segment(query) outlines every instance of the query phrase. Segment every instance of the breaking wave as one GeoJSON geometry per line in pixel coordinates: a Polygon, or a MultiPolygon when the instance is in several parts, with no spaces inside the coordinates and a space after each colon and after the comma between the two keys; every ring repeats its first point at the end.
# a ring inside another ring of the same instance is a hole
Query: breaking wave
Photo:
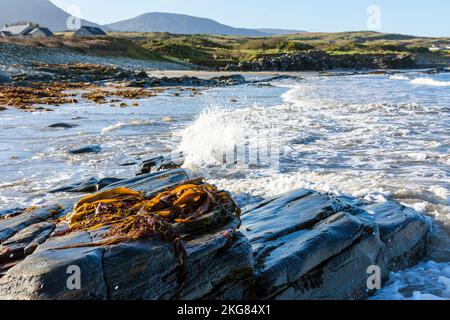
{"type": "Polygon", "coordinates": [[[441,87],[450,87],[450,81],[440,81],[429,78],[417,78],[410,81],[411,84],[420,85],[432,86],[441,87]]]}

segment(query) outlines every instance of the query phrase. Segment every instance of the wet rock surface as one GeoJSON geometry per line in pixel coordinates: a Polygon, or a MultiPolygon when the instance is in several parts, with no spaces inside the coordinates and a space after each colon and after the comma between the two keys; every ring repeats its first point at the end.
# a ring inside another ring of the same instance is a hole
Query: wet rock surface
{"type": "Polygon", "coordinates": [[[90,145],[84,147],[73,149],[68,150],[68,153],[71,154],[76,155],[92,153],[99,153],[103,150],[102,149],[100,145],[90,145]]]}
{"type": "MultiPolygon", "coordinates": [[[[309,190],[298,190],[272,199],[266,200],[243,213],[241,232],[233,231],[239,221],[221,214],[219,208],[180,230],[187,255],[184,262],[180,263],[174,244],[152,239],[104,246],[90,246],[99,241],[102,230],[76,232],[58,237],[66,227],[55,219],[69,212],[78,199],[73,199],[56,207],[38,208],[22,214],[17,210],[9,212],[10,216],[0,220],[0,299],[273,299],[365,299],[372,293],[367,290],[368,266],[379,265],[384,281],[390,272],[412,266],[425,255],[429,228],[429,223],[423,216],[395,202],[376,204],[323,194],[309,190]],[[80,267],[81,289],[69,290],[67,283],[72,266],[80,267]]],[[[183,169],[144,174],[106,186],[103,190],[125,186],[151,196],[191,178],[183,169]]]]}
{"type": "Polygon", "coordinates": [[[252,244],[256,266],[256,283],[254,291],[257,298],[268,299],[366,299],[370,293],[367,289],[368,268],[375,265],[380,267],[385,280],[390,272],[415,265],[425,254],[429,227],[428,221],[421,215],[395,202],[390,202],[374,205],[351,205],[344,199],[337,198],[307,190],[299,190],[262,203],[245,213],[243,217],[243,231],[252,244]]]}
{"type": "Polygon", "coordinates": [[[77,124],[61,123],[56,123],[48,126],[50,128],[54,128],[69,129],[74,128],[79,126],[77,124]]]}

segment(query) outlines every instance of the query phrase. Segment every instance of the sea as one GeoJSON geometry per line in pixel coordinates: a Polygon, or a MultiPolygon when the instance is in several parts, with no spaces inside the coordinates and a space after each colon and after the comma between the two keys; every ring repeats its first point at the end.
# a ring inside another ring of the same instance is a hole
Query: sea
{"type": "MultiPolygon", "coordinates": [[[[371,299],[406,300],[450,299],[450,73],[429,74],[418,70],[395,73],[346,74],[299,73],[295,78],[280,78],[266,82],[228,87],[202,89],[198,95],[179,88],[170,89],[154,97],[139,101],[139,106],[124,108],[86,103],[51,107],[54,111],[29,113],[12,109],[0,112],[0,210],[42,205],[73,196],[69,194],[52,194],[47,191],[61,186],[95,177],[99,178],[110,177],[126,178],[134,176],[136,165],[144,160],[155,156],[181,152],[186,156],[185,168],[194,174],[203,176],[210,182],[231,192],[243,209],[262,200],[301,188],[364,199],[370,202],[398,201],[429,217],[432,227],[429,252],[426,258],[413,268],[390,274],[390,281],[371,299]],[[70,155],[68,150],[92,144],[100,145],[103,151],[96,154],[70,155]],[[57,129],[48,127],[56,122],[78,125],[70,129],[57,129]]],[[[250,75],[248,80],[261,80],[261,76],[250,75]]]]}

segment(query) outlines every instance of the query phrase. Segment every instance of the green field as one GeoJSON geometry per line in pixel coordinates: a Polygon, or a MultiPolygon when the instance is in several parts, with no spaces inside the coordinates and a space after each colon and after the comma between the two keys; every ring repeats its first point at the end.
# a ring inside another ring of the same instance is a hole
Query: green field
{"type": "Polygon", "coordinates": [[[68,33],[60,33],[55,38],[37,39],[1,39],[2,42],[12,42],[35,46],[56,47],[64,47],[91,54],[104,55],[123,56],[140,59],[179,61],[187,62],[206,67],[223,67],[229,64],[236,64],[242,61],[251,61],[260,57],[269,56],[277,56],[285,53],[309,50],[321,50],[333,55],[413,53],[428,59],[448,59],[450,56],[449,52],[442,51],[434,53],[429,52],[429,48],[434,44],[450,46],[450,38],[434,38],[418,37],[396,34],[386,34],[374,32],[343,32],[341,33],[302,33],[284,36],[260,37],[243,37],[200,35],[175,35],[167,33],[110,33],[107,38],[74,38],[68,33]]]}

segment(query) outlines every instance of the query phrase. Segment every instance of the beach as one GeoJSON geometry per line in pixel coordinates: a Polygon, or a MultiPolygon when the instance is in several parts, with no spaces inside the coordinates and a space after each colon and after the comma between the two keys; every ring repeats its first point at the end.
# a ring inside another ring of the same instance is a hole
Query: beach
{"type": "MultiPolygon", "coordinates": [[[[86,101],[54,107],[52,112],[35,112],[27,114],[13,108],[0,112],[1,143],[0,210],[44,205],[74,196],[67,193],[48,193],[51,189],[90,178],[131,178],[134,167],[143,160],[163,154],[182,151],[187,157],[182,167],[206,178],[209,182],[229,191],[244,210],[260,201],[302,188],[379,203],[394,200],[429,217],[433,227],[428,254],[418,266],[391,275],[391,281],[374,297],[382,299],[448,298],[449,264],[449,174],[448,135],[450,78],[448,73],[427,74],[422,71],[407,71],[358,74],[283,73],[287,78],[259,83],[247,83],[232,86],[199,88],[196,95],[178,86],[166,88],[154,96],[138,99],[122,99],[129,107],[123,108],[86,101]],[[273,144],[281,146],[278,166],[250,166],[246,164],[223,164],[222,154],[248,142],[248,137],[256,138],[265,146],[273,144]],[[71,154],[66,151],[89,145],[101,146],[99,152],[84,154],[71,154]],[[73,124],[69,129],[48,127],[57,123],[73,124]],[[140,105],[130,107],[135,100],[140,105]]],[[[149,77],[195,77],[206,79],[232,74],[200,71],[149,71],[149,77]]],[[[248,81],[270,78],[281,73],[241,73],[248,81]]]]}

